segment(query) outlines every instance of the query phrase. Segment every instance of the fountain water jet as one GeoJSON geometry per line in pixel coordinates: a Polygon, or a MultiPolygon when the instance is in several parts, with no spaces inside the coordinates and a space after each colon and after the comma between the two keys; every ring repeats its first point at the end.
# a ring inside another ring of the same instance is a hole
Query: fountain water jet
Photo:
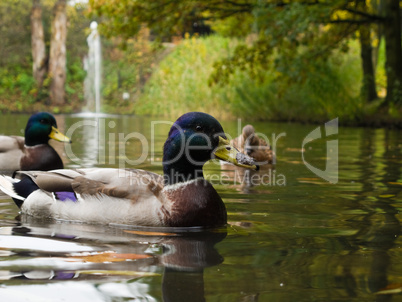
{"type": "Polygon", "coordinates": [[[90,23],[91,33],[87,38],[88,48],[88,56],[85,63],[85,67],[87,74],[84,84],[85,90],[85,97],[87,101],[87,109],[93,112],[97,115],[101,114],[100,113],[101,95],[101,64],[102,66],[101,47],[100,36],[97,29],[98,25],[96,21],[90,23]]]}

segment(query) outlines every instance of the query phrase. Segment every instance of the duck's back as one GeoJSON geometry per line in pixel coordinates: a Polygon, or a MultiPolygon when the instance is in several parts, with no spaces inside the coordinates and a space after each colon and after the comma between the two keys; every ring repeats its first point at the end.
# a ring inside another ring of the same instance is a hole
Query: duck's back
{"type": "Polygon", "coordinates": [[[0,171],[15,171],[20,169],[20,162],[21,158],[24,154],[24,144],[25,140],[24,137],[18,136],[0,136],[0,171]]]}

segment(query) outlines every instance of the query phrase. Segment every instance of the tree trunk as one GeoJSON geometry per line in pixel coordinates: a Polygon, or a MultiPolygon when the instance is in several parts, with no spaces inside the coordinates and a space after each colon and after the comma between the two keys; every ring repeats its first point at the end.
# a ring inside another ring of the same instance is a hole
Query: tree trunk
{"type": "Polygon", "coordinates": [[[359,31],[360,35],[361,57],[362,61],[363,77],[362,94],[364,98],[368,103],[376,99],[377,97],[375,78],[373,63],[372,48],[370,34],[370,29],[369,25],[361,26],[359,31]]]}
{"type": "Polygon", "coordinates": [[[402,104],[402,61],[401,38],[401,28],[400,17],[399,0],[384,0],[384,15],[385,19],[384,26],[384,36],[386,44],[386,63],[385,63],[387,78],[387,89],[386,104],[397,103],[402,104]]]}
{"type": "Polygon", "coordinates": [[[44,35],[44,30],[42,22],[42,11],[40,3],[40,0],[33,0],[33,4],[31,12],[31,43],[33,63],[33,76],[37,85],[40,89],[42,86],[46,71],[46,51],[44,35]]]}
{"type": "MultiPolygon", "coordinates": [[[[373,62],[374,70],[376,70],[378,64],[379,52],[383,35],[383,24],[380,22],[376,23],[371,28],[374,32],[375,39],[379,42],[373,46],[373,62]]],[[[371,0],[370,3],[377,15],[383,16],[384,15],[383,10],[383,1],[385,0],[371,0]]]]}
{"type": "Polygon", "coordinates": [[[67,25],[66,4],[66,0],[58,0],[54,8],[54,16],[52,24],[49,64],[49,74],[51,78],[50,93],[51,102],[55,105],[63,105],[65,102],[65,93],[66,71],[66,47],[67,25]]]}

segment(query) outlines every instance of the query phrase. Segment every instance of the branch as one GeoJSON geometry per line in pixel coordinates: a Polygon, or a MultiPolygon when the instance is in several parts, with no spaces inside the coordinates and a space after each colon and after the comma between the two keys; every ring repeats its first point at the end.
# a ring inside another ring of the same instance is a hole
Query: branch
{"type": "Polygon", "coordinates": [[[378,15],[366,13],[366,12],[361,11],[349,8],[343,8],[340,10],[344,10],[350,12],[350,13],[358,15],[372,20],[385,21],[385,18],[378,15]]]}
{"type": "Polygon", "coordinates": [[[364,20],[346,19],[339,19],[335,20],[331,20],[327,23],[334,24],[364,24],[371,23],[371,21],[369,20],[364,20]]]}
{"type": "MultiPolygon", "coordinates": [[[[316,0],[314,1],[298,2],[298,4],[305,5],[312,5],[323,4],[325,3],[320,3],[319,0],[316,0]]],[[[292,3],[288,3],[280,2],[275,5],[278,7],[284,7],[289,5],[292,3]]],[[[268,5],[270,5],[269,3],[268,5]]]]}
{"type": "Polygon", "coordinates": [[[237,12],[241,13],[246,12],[251,13],[256,6],[256,5],[248,3],[240,3],[230,0],[224,0],[224,2],[220,1],[212,1],[208,3],[204,6],[202,10],[208,10],[217,12],[221,11],[228,12],[231,14],[233,14],[237,12]]]}
{"type": "Polygon", "coordinates": [[[208,17],[204,17],[204,20],[223,19],[224,19],[230,16],[240,13],[249,13],[251,12],[247,9],[227,9],[211,8],[210,10],[214,9],[215,12],[220,15],[208,17]]]}
{"type": "Polygon", "coordinates": [[[315,52],[313,51],[311,54],[311,58],[314,58],[319,57],[324,53],[331,51],[331,50],[336,48],[340,42],[350,35],[354,33],[356,30],[357,29],[350,24],[350,22],[343,32],[344,33],[337,38],[333,43],[330,43],[324,47],[320,50],[315,52]]]}
{"type": "MultiPolygon", "coordinates": [[[[251,8],[251,9],[255,7],[255,5],[250,3],[241,3],[230,0],[223,0],[226,2],[223,4],[229,4],[235,6],[251,8]]],[[[215,5],[216,4],[222,4],[222,2],[220,1],[216,2],[212,2],[211,4],[215,5]]]]}

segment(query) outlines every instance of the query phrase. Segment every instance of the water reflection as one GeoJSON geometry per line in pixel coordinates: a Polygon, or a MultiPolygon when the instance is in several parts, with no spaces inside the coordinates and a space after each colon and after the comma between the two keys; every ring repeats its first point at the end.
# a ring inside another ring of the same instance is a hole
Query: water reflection
{"type": "MultiPolygon", "coordinates": [[[[36,219],[23,214],[20,218],[21,222],[18,226],[1,229],[0,242],[0,249],[7,249],[8,254],[3,256],[12,256],[13,260],[0,261],[0,278],[10,285],[9,289],[13,291],[12,285],[16,280],[33,282],[55,280],[93,281],[100,282],[126,279],[131,292],[138,282],[141,289],[134,290],[144,298],[152,298],[144,283],[137,281],[132,286],[131,281],[145,277],[154,277],[159,275],[159,268],[163,268],[162,277],[161,293],[164,301],[205,301],[203,275],[204,268],[217,265],[223,262],[223,258],[215,248],[215,244],[223,240],[226,236],[226,229],[206,231],[198,229],[144,228],[137,229],[132,227],[120,226],[111,227],[46,221],[36,219]],[[103,229],[102,236],[98,236],[100,229],[103,229]]],[[[26,289],[27,293],[31,291],[30,287],[26,289]]]]}
{"type": "Polygon", "coordinates": [[[167,302],[174,301],[205,301],[204,288],[204,268],[217,265],[223,262],[223,257],[219,254],[215,248],[215,244],[223,240],[226,236],[226,232],[203,232],[199,233],[194,233],[184,238],[173,238],[163,242],[164,252],[161,258],[161,262],[164,266],[164,270],[162,282],[162,287],[163,301],[167,302]]]}
{"type": "MultiPolygon", "coordinates": [[[[361,166],[361,180],[363,192],[377,192],[368,202],[367,196],[363,196],[358,200],[369,210],[363,219],[364,225],[356,235],[357,244],[363,247],[372,250],[372,259],[368,279],[368,287],[371,292],[377,292],[382,289],[386,288],[389,282],[388,277],[388,270],[390,269],[391,259],[388,251],[395,246],[395,242],[400,234],[400,222],[396,216],[399,212],[391,203],[390,197],[395,196],[395,188],[386,189],[386,194],[380,194],[376,188],[378,182],[372,179],[381,176],[381,183],[386,184],[398,181],[401,170],[400,165],[392,163],[394,158],[401,158],[400,148],[395,148],[395,143],[392,141],[389,130],[383,130],[363,129],[362,138],[360,145],[361,159],[372,159],[363,162],[361,166]],[[384,162],[381,166],[381,171],[378,171],[379,165],[373,161],[377,152],[381,152],[379,155],[384,158],[391,159],[384,162]]],[[[379,296],[378,301],[389,301],[392,296],[379,296]]]]}
{"type": "Polygon", "coordinates": [[[261,166],[258,171],[246,169],[229,164],[221,164],[221,176],[220,180],[225,184],[231,184],[237,190],[245,194],[249,194],[254,191],[254,187],[259,186],[263,186],[267,187],[274,186],[282,186],[286,185],[286,178],[280,174],[276,174],[275,166],[270,164],[261,166]]]}

